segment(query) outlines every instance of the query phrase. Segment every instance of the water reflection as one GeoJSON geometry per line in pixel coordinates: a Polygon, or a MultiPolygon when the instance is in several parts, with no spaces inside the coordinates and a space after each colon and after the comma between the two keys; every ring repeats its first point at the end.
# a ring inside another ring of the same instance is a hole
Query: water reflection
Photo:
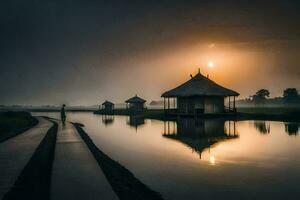
{"type": "MultiPolygon", "coordinates": [[[[254,121],[254,127],[262,134],[269,134],[271,132],[270,123],[271,122],[265,121],[254,121]]],[[[300,123],[296,122],[286,122],[285,124],[284,122],[285,132],[289,135],[298,135],[300,124],[300,123]]]]}
{"type": "Polygon", "coordinates": [[[289,134],[290,135],[298,135],[298,134],[300,123],[294,122],[288,122],[290,123],[285,123],[285,132],[289,134]]]}
{"type": "Polygon", "coordinates": [[[211,165],[215,165],[215,156],[210,156],[209,159],[209,161],[211,165]]]}
{"type": "Polygon", "coordinates": [[[139,116],[131,115],[127,118],[127,124],[132,127],[136,129],[137,132],[137,129],[141,127],[141,126],[145,124],[145,118],[139,116]]]}
{"type": "MultiPolygon", "coordinates": [[[[238,139],[231,139],[220,141],[212,148],[207,148],[203,153],[200,161],[198,153],[191,153],[191,147],[179,140],[161,136],[165,125],[163,121],[145,119],[145,124],[138,127],[139,134],[132,134],[136,130],[127,124],[128,116],[114,116],[114,123],[108,127],[100,121],[102,116],[86,113],[68,113],[68,120],[84,124],[86,131],[97,146],[111,157],[133,172],[135,176],[151,188],[163,195],[164,199],[177,199],[182,200],[199,198],[204,199],[296,199],[300,194],[299,186],[300,174],[300,136],[291,136],[285,132],[285,123],[292,134],[298,128],[292,129],[297,125],[284,122],[266,121],[270,126],[270,135],[262,135],[254,125],[254,121],[239,121],[235,122],[238,139]]],[[[207,130],[204,137],[199,133],[178,133],[183,138],[195,141],[207,140],[209,135],[219,135],[207,130]]],[[[225,134],[234,135],[234,121],[229,124],[226,120],[223,125],[225,134]]],[[[177,134],[177,124],[169,122],[169,133],[177,134]]],[[[35,114],[59,118],[59,113],[39,113],[35,114]]],[[[222,123],[217,122],[216,129],[222,131],[222,123]]],[[[203,122],[204,126],[210,122],[203,122]]],[[[167,121],[164,128],[168,127],[167,121]]]]}
{"type": "MultiPolygon", "coordinates": [[[[164,129],[163,136],[167,138],[179,141],[189,147],[194,151],[198,153],[201,160],[201,155],[206,149],[210,150],[210,148],[220,142],[232,139],[238,138],[238,133],[237,135],[236,130],[235,121],[227,121],[220,119],[210,119],[202,120],[204,119],[182,118],[178,118],[177,121],[168,121],[164,122],[164,129]]],[[[215,157],[211,156],[209,160],[212,165],[216,164],[215,163],[215,157]]]]}
{"type": "Polygon", "coordinates": [[[254,121],[254,127],[262,134],[269,134],[270,132],[270,123],[265,121],[254,121]]]}
{"type": "Polygon", "coordinates": [[[112,125],[114,122],[114,115],[102,115],[102,122],[105,126],[112,125]]]}

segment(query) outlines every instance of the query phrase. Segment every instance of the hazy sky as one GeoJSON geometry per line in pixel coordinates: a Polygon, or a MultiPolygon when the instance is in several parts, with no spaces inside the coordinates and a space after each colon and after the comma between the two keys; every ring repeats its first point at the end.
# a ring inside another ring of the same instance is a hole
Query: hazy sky
{"type": "Polygon", "coordinates": [[[189,78],[189,73],[196,73],[200,66],[203,74],[209,73],[211,79],[240,93],[244,98],[261,88],[268,88],[273,96],[281,95],[284,88],[289,87],[300,88],[300,0],[294,0],[256,0],[217,0],[178,1],[172,0],[119,1],[65,0],[11,0],[0,2],[0,95],[0,104],[56,104],[89,105],[99,103],[106,99],[116,102],[122,102],[136,93],[149,101],[159,99],[162,92],[172,88],[189,78]],[[214,62],[214,68],[208,68],[208,62],[214,62]]]}

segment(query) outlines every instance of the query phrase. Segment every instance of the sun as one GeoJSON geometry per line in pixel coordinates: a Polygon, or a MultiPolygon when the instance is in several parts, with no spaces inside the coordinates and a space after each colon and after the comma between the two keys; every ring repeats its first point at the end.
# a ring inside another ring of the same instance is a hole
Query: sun
{"type": "Polygon", "coordinates": [[[214,48],[215,47],[215,43],[212,43],[207,46],[210,48],[214,48]]]}
{"type": "Polygon", "coordinates": [[[208,63],[208,67],[213,68],[215,65],[216,64],[212,61],[209,61],[208,63]]]}

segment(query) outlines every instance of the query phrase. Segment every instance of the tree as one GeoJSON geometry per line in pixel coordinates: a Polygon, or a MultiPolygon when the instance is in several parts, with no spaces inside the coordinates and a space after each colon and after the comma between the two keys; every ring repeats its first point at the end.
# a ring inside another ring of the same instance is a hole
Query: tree
{"type": "Polygon", "coordinates": [[[257,91],[255,95],[253,95],[253,101],[257,104],[264,103],[267,98],[268,97],[270,96],[270,92],[266,89],[261,89],[257,91]]]}
{"type": "Polygon", "coordinates": [[[284,102],[287,103],[294,103],[298,101],[299,101],[299,96],[298,92],[296,88],[288,88],[284,90],[283,94],[284,102]]]}

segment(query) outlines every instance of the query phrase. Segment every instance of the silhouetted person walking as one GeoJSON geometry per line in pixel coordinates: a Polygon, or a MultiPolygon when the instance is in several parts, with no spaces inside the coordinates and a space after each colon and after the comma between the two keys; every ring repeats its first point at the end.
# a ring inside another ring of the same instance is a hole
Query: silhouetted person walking
{"type": "Polygon", "coordinates": [[[61,109],[61,118],[62,122],[65,122],[66,118],[65,108],[65,104],[64,103],[61,109]]]}

